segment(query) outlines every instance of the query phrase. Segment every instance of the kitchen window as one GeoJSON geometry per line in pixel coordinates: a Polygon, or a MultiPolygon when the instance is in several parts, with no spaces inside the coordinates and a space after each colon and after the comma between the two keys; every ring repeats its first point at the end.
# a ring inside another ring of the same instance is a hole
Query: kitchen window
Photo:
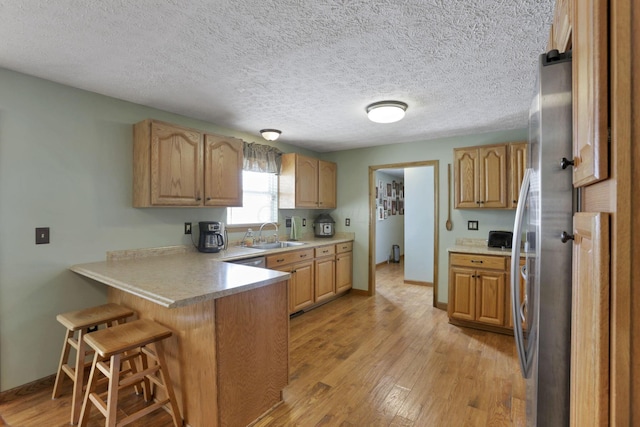
{"type": "Polygon", "coordinates": [[[277,222],[278,218],[278,176],[274,173],[268,173],[247,171],[243,171],[243,207],[233,207],[227,208],[227,225],[261,224],[267,222],[277,222]]]}

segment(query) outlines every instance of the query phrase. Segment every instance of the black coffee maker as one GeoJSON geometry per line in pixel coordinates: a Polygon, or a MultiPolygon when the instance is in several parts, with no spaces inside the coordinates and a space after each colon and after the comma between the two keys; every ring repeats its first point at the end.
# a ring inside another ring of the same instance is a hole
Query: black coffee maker
{"type": "Polygon", "coordinates": [[[221,222],[213,221],[209,222],[199,222],[199,237],[198,250],[201,252],[212,253],[216,253],[223,249],[225,244],[223,234],[223,227],[221,222]]]}

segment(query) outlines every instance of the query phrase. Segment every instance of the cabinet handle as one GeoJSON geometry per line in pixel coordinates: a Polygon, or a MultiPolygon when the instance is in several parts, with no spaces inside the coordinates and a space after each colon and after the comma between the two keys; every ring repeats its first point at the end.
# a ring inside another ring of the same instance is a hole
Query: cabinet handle
{"type": "Polygon", "coordinates": [[[483,263],[483,260],[471,260],[472,263],[483,263]]]}
{"type": "Polygon", "coordinates": [[[560,239],[562,243],[566,243],[570,240],[574,240],[575,239],[574,235],[569,234],[565,231],[563,231],[560,237],[560,239]]]}
{"type": "Polygon", "coordinates": [[[307,254],[303,254],[299,255],[300,258],[304,258],[307,257],[307,254]]]}
{"type": "Polygon", "coordinates": [[[511,201],[515,204],[519,203],[516,201],[518,200],[516,200],[511,201]]]}
{"type": "Polygon", "coordinates": [[[567,168],[569,166],[574,166],[575,164],[574,160],[570,160],[564,157],[563,157],[560,163],[560,165],[563,170],[567,168]]]}
{"type": "Polygon", "coordinates": [[[480,201],[476,201],[476,204],[480,205],[478,204],[482,203],[480,201]]]}
{"type": "Polygon", "coordinates": [[[209,201],[213,199],[211,197],[206,197],[208,198],[205,200],[209,201]]]}
{"type": "Polygon", "coordinates": [[[275,261],[279,263],[284,261],[284,259],[278,259],[275,261]]]}
{"type": "Polygon", "coordinates": [[[200,197],[196,197],[196,201],[201,201],[202,199],[200,197]]]}

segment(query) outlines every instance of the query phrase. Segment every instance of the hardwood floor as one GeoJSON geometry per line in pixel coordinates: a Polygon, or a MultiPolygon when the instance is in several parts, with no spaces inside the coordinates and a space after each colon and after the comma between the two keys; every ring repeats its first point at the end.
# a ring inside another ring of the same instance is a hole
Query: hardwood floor
{"type": "MultiPolygon", "coordinates": [[[[377,295],[373,298],[351,294],[292,319],[290,337],[290,384],[284,389],[284,402],[256,423],[256,427],[302,426],[524,426],[524,382],[519,373],[512,337],[448,325],[446,312],[432,307],[432,288],[403,283],[403,264],[384,264],[377,271],[377,295]]],[[[56,400],[50,400],[51,387],[0,404],[0,413],[7,424],[16,427],[68,425],[69,410],[68,393],[56,400]]],[[[162,410],[131,425],[158,427],[171,425],[170,416],[162,410]]],[[[122,400],[123,412],[141,404],[142,399],[132,394],[122,400]]],[[[94,410],[90,426],[103,425],[103,421],[94,410]]]]}

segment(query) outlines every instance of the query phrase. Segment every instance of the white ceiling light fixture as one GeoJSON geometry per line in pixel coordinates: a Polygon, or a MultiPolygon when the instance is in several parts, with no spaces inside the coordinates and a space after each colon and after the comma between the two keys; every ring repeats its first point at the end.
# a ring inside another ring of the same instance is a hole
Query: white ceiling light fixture
{"type": "Polygon", "coordinates": [[[281,131],[276,129],[261,129],[260,132],[263,138],[268,141],[274,141],[278,139],[281,134],[281,131]]]}
{"type": "Polygon", "coordinates": [[[407,104],[399,101],[382,101],[374,103],[367,106],[366,109],[368,117],[371,121],[378,123],[392,123],[401,120],[405,115],[406,110],[409,106],[407,104]]]}

